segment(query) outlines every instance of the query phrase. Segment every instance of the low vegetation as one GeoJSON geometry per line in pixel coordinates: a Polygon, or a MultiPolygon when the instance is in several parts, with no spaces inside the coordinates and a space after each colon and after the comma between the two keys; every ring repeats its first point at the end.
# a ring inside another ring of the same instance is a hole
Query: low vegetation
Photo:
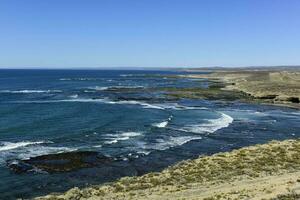
{"type": "MultiPolygon", "coordinates": [[[[239,199],[245,199],[260,194],[269,195],[271,199],[289,199],[289,197],[298,196],[299,194],[288,190],[284,190],[285,194],[277,194],[276,183],[272,187],[266,188],[257,186],[252,188],[239,187],[235,187],[234,183],[244,184],[253,181],[253,186],[257,180],[263,180],[269,177],[275,177],[282,176],[279,182],[284,182],[286,178],[285,174],[291,174],[295,173],[300,176],[300,140],[289,140],[281,142],[273,141],[267,144],[254,146],[228,152],[215,154],[211,156],[205,156],[192,160],[183,161],[174,166],[170,167],[159,173],[151,173],[138,177],[126,177],[122,178],[116,182],[110,184],[83,189],[75,188],[61,195],[50,195],[39,199],[157,199],[158,195],[162,199],[167,199],[173,197],[172,199],[184,199],[185,195],[191,195],[197,199],[232,199],[232,197],[239,199]],[[236,188],[237,190],[227,189],[229,188],[236,188]],[[222,191],[222,187],[226,189],[222,191]],[[230,186],[231,182],[234,185],[230,186]]],[[[297,184],[297,180],[287,180],[297,184]]],[[[299,178],[294,175],[291,177],[299,178]]]]}

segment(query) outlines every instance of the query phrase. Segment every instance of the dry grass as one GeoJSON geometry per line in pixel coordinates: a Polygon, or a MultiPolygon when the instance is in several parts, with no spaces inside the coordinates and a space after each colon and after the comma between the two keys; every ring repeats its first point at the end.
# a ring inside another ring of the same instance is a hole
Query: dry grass
{"type": "MultiPolygon", "coordinates": [[[[226,199],[230,197],[234,197],[238,199],[243,199],[253,194],[253,190],[249,191],[245,188],[234,191],[230,190],[230,183],[261,180],[265,177],[274,177],[296,172],[299,173],[300,169],[300,140],[286,140],[288,141],[278,142],[274,141],[267,144],[244,148],[230,152],[201,157],[197,159],[184,161],[174,166],[170,167],[159,173],[151,173],[138,177],[125,177],[116,182],[107,185],[97,186],[80,190],[77,188],[71,190],[61,195],[50,195],[41,199],[141,199],[145,198],[160,199],[157,197],[173,197],[173,199],[180,199],[185,192],[191,197],[198,197],[195,199],[226,199]],[[214,188],[210,191],[220,191],[212,194],[206,192],[209,187],[214,188]],[[220,186],[228,189],[225,191],[220,190],[220,186]],[[202,193],[207,195],[201,196],[202,193]]],[[[264,189],[258,187],[256,190],[266,194],[273,193],[272,189],[264,189]]],[[[283,197],[277,196],[273,198],[283,199],[283,197]]]]}

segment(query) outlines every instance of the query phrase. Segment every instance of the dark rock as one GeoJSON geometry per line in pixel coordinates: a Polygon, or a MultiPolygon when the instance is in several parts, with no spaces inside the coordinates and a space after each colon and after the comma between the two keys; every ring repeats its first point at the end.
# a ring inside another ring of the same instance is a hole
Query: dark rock
{"type": "Polygon", "coordinates": [[[8,161],[7,164],[10,169],[14,172],[19,174],[20,173],[21,173],[33,170],[33,166],[30,165],[21,161],[13,160],[15,161],[8,161]]]}
{"type": "Polygon", "coordinates": [[[292,103],[300,103],[300,99],[297,97],[290,97],[286,100],[289,101],[292,103]]]}
{"type": "Polygon", "coordinates": [[[256,97],[259,99],[274,99],[279,95],[264,95],[266,96],[256,97]]]}
{"type": "Polygon", "coordinates": [[[62,172],[66,172],[76,170],[83,168],[93,167],[98,165],[110,163],[113,159],[100,154],[98,152],[84,151],[77,152],[70,152],[54,154],[43,155],[41,156],[33,157],[27,160],[18,160],[8,165],[10,169],[17,173],[27,172],[35,169],[45,171],[49,173],[62,172]]]}

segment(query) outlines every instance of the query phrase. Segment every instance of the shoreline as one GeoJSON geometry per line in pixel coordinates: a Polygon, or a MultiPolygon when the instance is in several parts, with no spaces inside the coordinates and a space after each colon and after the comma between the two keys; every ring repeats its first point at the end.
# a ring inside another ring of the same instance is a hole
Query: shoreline
{"type": "Polygon", "coordinates": [[[221,88],[221,90],[236,92],[236,91],[244,93],[254,99],[251,101],[258,101],[259,103],[287,107],[291,108],[300,109],[300,71],[275,71],[263,70],[251,71],[248,69],[243,70],[239,69],[240,70],[213,71],[209,74],[182,75],[181,77],[190,78],[196,78],[207,79],[211,81],[216,81],[225,84],[225,87],[221,88]]]}
{"type": "Polygon", "coordinates": [[[228,152],[217,153],[210,156],[203,156],[196,159],[183,161],[158,173],[151,173],[136,177],[125,177],[115,182],[111,183],[82,189],[74,188],[63,194],[54,194],[36,198],[37,199],[49,199],[53,200],[57,199],[203,199],[207,200],[228,199],[280,199],[284,197],[291,197],[300,198],[300,139],[295,140],[273,141],[266,144],[259,144],[254,146],[246,147],[228,152]]]}
{"type": "MultiPolygon", "coordinates": [[[[272,141],[268,143],[243,148],[229,152],[219,153],[208,156],[201,156],[196,159],[183,161],[160,172],[156,173],[149,173],[142,176],[126,177],[120,179],[114,182],[96,186],[81,189],[77,188],[73,188],[62,194],[52,194],[42,197],[37,197],[36,199],[145,199],[203,199],[207,200],[228,199],[300,199],[300,140],[285,140],[283,141],[272,141]]],[[[181,98],[200,98],[223,97],[227,98],[235,94],[237,98],[243,99],[255,103],[300,109],[300,73],[296,71],[248,71],[239,70],[235,71],[216,71],[209,74],[181,75],[177,77],[187,78],[206,79],[224,85],[214,87],[207,90],[197,91],[193,89],[185,91],[174,88],[165,88],[171,96],[181,98]],[[222,91],[229,92],[223,94],[222,91]]]]}

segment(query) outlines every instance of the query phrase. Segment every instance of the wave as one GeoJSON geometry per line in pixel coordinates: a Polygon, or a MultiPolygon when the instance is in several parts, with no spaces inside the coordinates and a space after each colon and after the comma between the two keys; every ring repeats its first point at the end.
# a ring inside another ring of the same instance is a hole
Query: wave
{"type": "Polygon", "coordinates": [[[113,140],[106,141],[103,143],[108,144],[113,144],[123,140],[127,140],[133,137],[135,137],[139,136],[143,134],[143,132],[122,132],[118,134],[107,134],[106,136],[111,139],[113,140]]]}
{"type": "Polygon", "coordinates": [[[78,98],[78,94],[73,94],[75,95],[70,95],[69,97],[74,99],[78,98]]]}
{"type": "Polygon", "coordinates": [[[218,130],[229,126],[233,121],[234,119],[230,116],[224,113],[220,113],[221,115],[221,117],[220,118],[207,120],[207,123],[201,124],[190,125],[186,126],[183,128],[178,130],[182,131],[195,133],[202,134],[209,133],[213,133],[218,130]]]}
{"type": "Polygon", "coordinates": [[[54,142],[48,141],[34,141],[36,142],[28,141],[21,141],[23,142],[18,142],[14,143],[10,142],[2,142],[0,148],[0,165],[1,165],[5,163],[9,160],[20,159],[28,159],[32,157],[50,154],[68,152],[77,150],[76,148],[62,147],[55,147],[43,145],[41,144],[49,144],[54,142]]]}
{"type": "Polygon", "coordinates": [[[169,121],[164,121],[159,123],[155,123],[152,125],[158,128],[164,128],[168,125],[169,121]]]}
{"type": "MultiPolygon", "coordinates": [[[[148,144],[141,144],[140,142],[140,146],[143,150],[166,150],[168,149],[176,146],[180,146],[184,144],[193,140],[199,140],[203,138],[199,136],[198,137],[192,136],[180,136],[178,137],[170,137],[167,139],[156,139],[156,143],[148,144]]],[[[147,152],[149,155],[149,151],[147,152]]]]}
{"type": "Polygon", "coordinates": [[[132,100],[126,100],[114,101],[107,98],[99,98],[95,99],[87,98],[76,98],[69,96],[74,99],[51,100],[23,101],[15,101],[12,103],[50,103],[69,102],[73,102],[92,103],[103,103],[110,104],[139,105],[146,109],[152,109],[169,110],[167,109],[176,110],[199,110],[208,109],[204,107],[197,107],[185,106],[174,103],[175,104],[152,104],[140,101],[132,100]]]}
{"type": "Polygon", "coordinates": [[[44,155],[61,153],[74,151],[78,150],[76,148],[62,147],[53,147],[47,146],[36,145],[32,146],[29,146],[22,148],[19,150],[15,152],[6,152],[3,154],[0,153],[0,164],[2,161],[2,163],[8,160],[17,159],[25,160],[30,158],[33,157],[44,155]]]}
{"type": "Polygon", "coordinates": [[[63,81],[69,81],[73,79],[69,78],[61,78],[58,80],[63,81]]]}
{"type": "Polygon", "coordinates": [[[4,93],[19,94],[23,94],[38,93],[60,93],[63,91],[59,90],[1,90],[0,93],[4,93]]]}
{"type": "MultiPolygon", "coordinates": [[[[106,98],[104,99],[77,99],[78,101],[85,102],[98,102],[110,104],[121,104],[136,105],[140,105],[144,108],[157,109],[165,109],[161,107],[156,105],[143,102],[140,101],[130,100],[113,101],[106,98]]],[[[65,101],[69,101],[71,100],[67,100],[65,101]]]]}
{"type": "Polygon", "coordinates": [[[30,141],[23,141],[21,142],[15,142],[17,143],[9,142],[2,142],[0,146],[0,151],[6,151],[19,148],[21,147],[25,147],[25,146],[41,144],[46,143],[53,143],[50,141],[38,141],[34,142],[30,141]]]}
{"type": "Polygon", "coordinates": [[[87,88],[91,90],[102,91],[110,90],[125,89],[135,89],[144,88],[144,86],[95,86],[91,87],[89,87],[87,88]]]}
{"type": "Polygon", "coordinates": [[[171,120],[172,119],[172,115],[165,121],[163,121],[159,123],[153,123],[152,126],[159,128],[165,128],[171,120]]]}
{"type": "Polygon", "coordinates": [[[161,108],[162,109],[179,110],[205,110],[208,108],[204,107],[188,106],[181,105],[177,103],[164,103],[162,104],[155,104],[153,105],[161,108]]]}
{"type": "Polygon", "coordinates": [[[120,77],[130,77],[134,76],[134,74],[121,74],[120,77]]]}
{"type": "Polygon", "coordinates": [[[172,104],[151,104],[144,102],[132,100],[123,100],[121,101],[103,101],[104,103],[115,104],[125,104],[140,105],[144,108],[149,109],[156,109],[165,110],[169,109],[178,110],[187,110],[208,109],[204,107],[192,107],[180,105],[176,103],[172,104]]]}
{"type": "Polygon", "coordinates": [[[93,99],[77,98],[72,98],[74,99],[69,99],[53,100],[42,100],[26,101],[12,101],[12,103],[52,103],[69,102],[74,102],[91,103],[104,103],[108,100],[104,99],[93,99]]]}
{"type": "Polygon", "coordinates": [[[100,86],[95,86],[93,87],[88,87],[87,89],[101,91],[106,90],[110,87],[100,86]]]}
{"type": "Polygon", "coordinates": [[[90,81],[103,80],[100,78],[90,78],[83,77],[79,78],[61,78],[58,80],[63,81],[90,81]]]}
{"type": "Polygon", "coordinates": [[[101,148],[103,146],[101,145],[95,145],[92,147],[97,148],[101,148]]]}

